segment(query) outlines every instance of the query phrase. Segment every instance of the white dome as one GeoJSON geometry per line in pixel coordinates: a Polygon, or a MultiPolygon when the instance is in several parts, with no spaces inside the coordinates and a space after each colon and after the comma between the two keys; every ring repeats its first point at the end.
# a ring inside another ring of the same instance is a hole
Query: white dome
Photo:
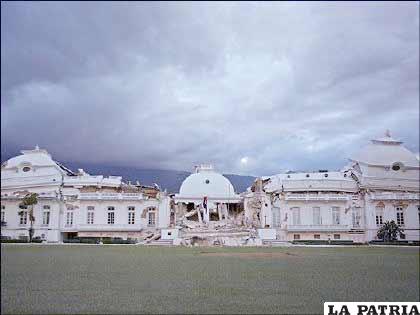
{"type": "Polygon", "coordinates": [[[202,198],[205,196],[216,199],[219,198],[229,198],[236,197],[233,186],[227,178],[220,174],[215,172],[212,168],[207,167],[205,168],[199,168],[197,172],[190,175],[184,180],[180,188],[179,197],[190,198],[202,198]]]}
{"type": "Polygon", "coordinates": [[[25,150],[21,151],[22,155],[17,156],[7,160],[6,167],[8,168],[19,167],[26,164],[36,166],[57,166],[55,162],[52,159],[49,153],[45,150],[39,149],[38,147],[33,150],[25,150]]]}
{"type": "Polygon", "coordinates": [[[391,166],[393,164],[397,162],[401,163],[405,166],[415,167],[419,167],[419,161],[413,153],[403,146],[401,141],[398,141],[390,137],[388,132],[385,137],[380,139],[373,140],[357,154],[350,159],[354,161],[365,163],[371,165],[391,166]]]}

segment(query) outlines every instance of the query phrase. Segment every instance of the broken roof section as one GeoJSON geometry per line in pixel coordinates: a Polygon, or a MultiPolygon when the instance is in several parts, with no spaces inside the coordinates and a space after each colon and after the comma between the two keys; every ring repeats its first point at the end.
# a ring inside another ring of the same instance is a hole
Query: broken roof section
{"type": "Polygon", "coordinates": [[[278,192],[287,191],[291,192],[296,191],[325,191],[348,192],[356,192],[358,188],[356,181],[351,177],[351,173],[348,171],[340,171],[328,172],[322,171],[324,172],[314,172],[292,173],[284,173],[263,177],[264,190],[267,192],[278,192]]]}

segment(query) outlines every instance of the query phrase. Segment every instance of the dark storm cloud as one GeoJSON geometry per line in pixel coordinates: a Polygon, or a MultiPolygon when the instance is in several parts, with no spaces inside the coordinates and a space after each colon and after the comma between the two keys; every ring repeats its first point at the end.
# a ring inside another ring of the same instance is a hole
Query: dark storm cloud
{"type": "Polygon", "coordinates": [[[417,3],[250,3],[68,3],[1,3],[1,111],[2,151],[12,148],[28,148],[38,144],[52,152],[57,159],[175,169],[190,169],[195,163],[212,162],[222,171],[256,174],[269,174],[285,169],[341,168],[348,157],[373,137],[382,136],[385,129],[390,129],[395,137],[401,138],[411,150],[418,152],[419,96],[419,20],[417,3]]]}

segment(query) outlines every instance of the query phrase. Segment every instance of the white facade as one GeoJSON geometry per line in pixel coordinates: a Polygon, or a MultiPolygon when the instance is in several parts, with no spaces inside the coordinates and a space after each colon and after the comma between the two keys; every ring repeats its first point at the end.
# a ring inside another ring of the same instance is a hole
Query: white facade
{"type": "Polygon", "coordinates": [[[152,191],[123,183],[121,177],[115,176],[106,177],[100,176],[92,176],[81,170],[76,174],[53,160],[46,150],[35,149],[22,151],[22,155],[10,159],[1,166],[1,187],[2,235],[14,238],[28,237],[29,219],[25,212],[23,219],[19,212],[23,209],[19,208],[22,198],[29,193],[38,193],[38,201],[33,210],[35,221],[33,225],[34,231],[34,237],[39,237],[49,242],[59,242],[65,239],[75,237],[101,237],[140,238],[145,231],[155,230],[169,226],[170,199],[165,193],[152,191]]]}
{"type": "MultiPolygon", "coordinates": [[[[253,185],[253,192],[245,193],[245,208],[247,212],[247,203],[262,199],[270,201],[272,213],[270,223],[265,227],[277,229],[277,239],[288,241],[297,240],[351,240],[355,242],[366,242],[377,239],[376,235],[379,228],[384,222],[393,220],[403,228],[406,240],[420,240],[419,161],[415,155],[403,146],[401,141],[394,140],[387,132],[384,138],[373,140],[354,157],[350,158],[350,164],[338,172],[296,173],[280,174],[262,178],[253,185]]],[[[261,206],[260,213],[267,212],[261,206]]]]}
{"type": "Polygon", "coordinates": [[[240,195],[236,193],[229,180],[209,165],[200,165],[182,184],[179,193],[172,197],[154,188],[125,184],[119,176],[92,176],[81,170],[75,173],[53,160],[47,151],[39,149],[22,151],[22,155],[10,159],[1,165],[1,235],[13,238],[29,237],[29,209],[20,209],[23,197],[29,193],[38,193],[38,202],[34,207],[34,236],[50,242],[59,242],[73,237],[88,238],[116,237],[126,239],[150,239],[175,240],[179,243],[191,244],[198,239],[204,245],[221,244],[257,245],[256,238],[282,241],[305,240],[344,240],[356,242],[367,242],[376,239],[377,231],[384,222],[393,220],[403,228],[406,240],[420,240],[419,160],[398,141],[393,139],[387,132],[386,137],[374,140],[353,157],[349,159],[350,163],[340,171],[327,172],[284,173],[257,179],[252,187],[240,195]]]}

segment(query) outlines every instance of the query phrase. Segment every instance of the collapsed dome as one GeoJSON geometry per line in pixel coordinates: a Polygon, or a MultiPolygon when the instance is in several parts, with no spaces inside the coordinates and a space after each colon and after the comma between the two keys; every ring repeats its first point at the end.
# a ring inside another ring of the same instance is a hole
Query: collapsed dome
{"type": "Polygon", "coordinates": [[[205,196],[209,198],[230,198],[235,197],[235,193],[234,188],[230,181],[220,173],[217,173],[211,165],[201,165],[196,168],[196,172],[188,176],[183,182],[180,188],[179,196],[186,197],[197,198],[201,198],[205,196]]]}

